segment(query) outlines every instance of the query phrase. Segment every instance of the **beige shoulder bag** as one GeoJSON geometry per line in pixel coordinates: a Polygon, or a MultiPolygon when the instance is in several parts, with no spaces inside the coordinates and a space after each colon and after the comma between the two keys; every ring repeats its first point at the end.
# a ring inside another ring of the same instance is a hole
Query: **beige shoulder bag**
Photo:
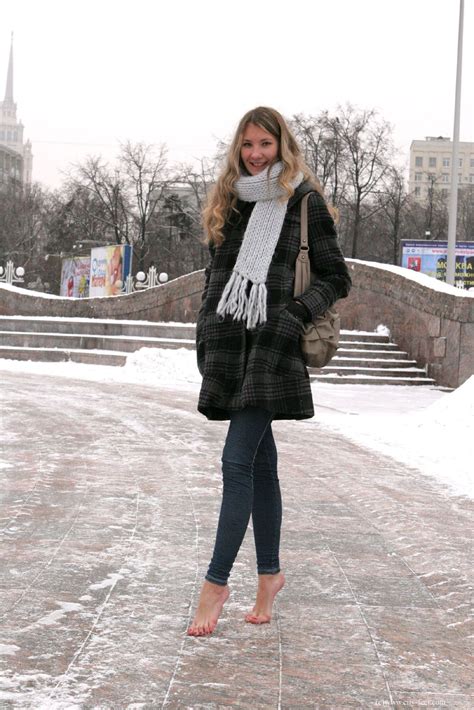
{"type": "MultiPolygon", "coordinates": [[[[314,320],[304,325],[304,332],[301,336],[300,344],[305,364],[311,367],[321,368],[327,365],[336,352],[338,346],[340,333],[340,317],[336,311],[329,309],[325,313],[314,320]]],[[[295,276],[294,297],[296,298],[301,295],[311,286],[311,269],[309,257],[308,230],[308,210],[307,205],[310,193],[307,193],[301,200],[301,226],[300,249],[295,266],[295,276]]]]}

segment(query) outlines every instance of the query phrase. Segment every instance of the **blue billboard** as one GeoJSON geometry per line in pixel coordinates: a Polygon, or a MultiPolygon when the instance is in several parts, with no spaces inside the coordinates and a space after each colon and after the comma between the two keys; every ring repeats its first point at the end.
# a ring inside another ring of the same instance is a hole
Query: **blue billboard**
{"type": "MultiPolygon", "coordinates": [[[[418,240],[420,241],[402,240],[402,257],[401,266],[416,271],[426,274],[441,281],[446,281],[447,247],[447,241],[418,240]]],[[[456,247],[455,282],[456,287],[467,289],[474,288],[474,242],[457,242],[456,247]]]]}

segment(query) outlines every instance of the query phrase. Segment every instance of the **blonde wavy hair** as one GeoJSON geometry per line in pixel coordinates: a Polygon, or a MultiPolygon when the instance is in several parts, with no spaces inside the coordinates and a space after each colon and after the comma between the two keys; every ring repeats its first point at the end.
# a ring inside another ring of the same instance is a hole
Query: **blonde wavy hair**
{"type": "Polygon", "coordinates": [[[266,131],[277,139],[279,147],[277,160],[282,162],[283,168],[278,178],[278,182],[284,191],[284,199],[288,199],[295,193],[291,182],[300,171],[305,180],[309,181],[314,189],[324,197],[320,183],[305,163],[298,145],[286,122],[280,113],[273,108],[265,107],[258,107],[249,111],[241,118],[228,151],[223,169],[210,195],[203,211],[202,218],[205,234],[205,242],[220,245],[224,239],[222,230],[232,211],[236,211],[237,193],[235,182],[246,172],[240,156],[244,133],[248,124],[253,124],[266,131]]]}

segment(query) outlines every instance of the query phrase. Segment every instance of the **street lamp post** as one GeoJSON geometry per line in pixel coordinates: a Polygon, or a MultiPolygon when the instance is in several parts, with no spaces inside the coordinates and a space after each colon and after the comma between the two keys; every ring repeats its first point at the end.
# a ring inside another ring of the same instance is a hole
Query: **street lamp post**
{"type": "Polygon", "coordinates": [[[455,285],[456,234],[457,216],[458,180],[459,160],[459,141],[460,119],[461,82],[462,74],[462,60],[463,30],[464,0],[460,0],[458,42],[455,105],[454,120],[451,180],[451,188],[449,200],[448,240],[446,282],[451,285],[455,285]]]}

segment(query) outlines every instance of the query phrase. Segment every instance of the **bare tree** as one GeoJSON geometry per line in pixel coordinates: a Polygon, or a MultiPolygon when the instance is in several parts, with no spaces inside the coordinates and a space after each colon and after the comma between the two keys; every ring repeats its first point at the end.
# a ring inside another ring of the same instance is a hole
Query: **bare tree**
{"type": "Polygon", "coordinates": [[[338,127],[339,118],[330,116],[326,110],[315,117],[297,113],[290,122],[291,127],[300,146],[306,162],[314,174],[319,179],[328,199],[333,205],[338,206],[344,193],[346,182],[344,145],[340,138],[338,127]]]}
{"type": "Polygon", "coordinates": [[[448,218],[447,203],[447,190],[444,195],[440,186],[441,175],[433,173],[427,173],[428,185],[426,199],[422,204],[424,211],[424,238],[431,239],[443,240],[447,239],[448,218]]]}
{"type": "Polygon", "coordinates": [[[153,238],[149,225],[164,196],[166,188],[170,184],[165,146],[157,147],[140,142],[134,143],[127,141],[121,147],[115,166],[112,167],[97,157],[90,157],[82,164],[76,165],[68,177],[66,187],[76,213],[81,213],[79,220],[86,224],[102,224],[102,237],[105,243],[112,239],[119,244],[124,243],[132,245],[138,262],[138,268],[142,270],[149,248],[149,238],[153,238]]]}
{"type": "Polygon", "coordinates": [[[45,206],[46,192],[37,182],[27,186],[12,182],[0,191],[0,260],[13,259],[16,264],[30,269],[41,250],[44,239],[43,218],[45,206]]]}
{"type": "Polygon", "coordinates": [[[107,164],[102,162],[101,157],[88,157],[84,163],[75,165],[66,180],[65,188],[69,195],[76,214],[82,222],[100,223],[105,241],[112,239],[118,244],[123,243],[130,243],[130,204],[124,179],[119,169],[113,169],[107,164]]]}
{"type": "Polygon", "coordinates": [[[163,198],[166,189],[171,182],[168,171],[166,146],[162,145],[157,149],[144,143],[133,144],[129,141],[121,147],[119,163],[129,197],[133,204],[132,216],[135,229],[133,239],[139,267],[142,270],[148,250],[149,223],[163,198]]]}
{"type": "Polygon", "coordinates": [[[384,190],[378,194],[377,199],[380,205],[388,227],[386,234],[392,248],[391,259],[393,264],[399,264],[401,232],[403,225],[405,209],[409,202],[409,194],[406,189],[405,180],[402,171],[397,167],[391,166],[387,172],[385,183],[384,190]]]}
{"type": "Polygon", "coordinates": [[[298,114],[294,116],[291,125],[303,152],[306,162],[321,182],[328,200],[340,210],[341,219],[339,229],[341,243],[350,245],[352,258],[357,256],[361,226],[382,208],[376,196],[382,189],[386,173],[392,167],[393,146],[391,126],[379,116],[375,110],[359,110],[348,104],[338,107],[334,115],[325,110],[315,117],[298,114]]]}
{"type": "Polygon", "coordinates": [[[461,241],[474,241],[474,185],[465,185],[459,189],[458,196],[458,239],[461,241]]]}
{"type": "Polygon", "coordinates": [[[375,110],[356,110],[352,105],[348,104],[344,107],[339,107],[337,118],[334,124],[343,147],[346,164],[347,182],[350,192],[345,194],[343,200],[353,213],[352,226],[352,245],[351,254],[352,258],[356,258],[358,254],[358,244],[362,221],[368,219],[376,211],[380,209],[380,205],[373,201],[374,193],[379,190],[390,166],[393,153],[392,130],[390,125],[385,120],[381,119],[375,110]],[[372,208],[362,211],[362,206],[369,202],[372,208]]]}
{"type": "Polygon", "coordinates": [[[218,163],[218,159],[201,158],[196,166],[188,163],[183,163],[177,166],[175,173],[175,184],[180,184],[186,186],[189,190],[191,199],[188,201],[190,215],[196,224],[200,224],[202,211],[207,200],[210,192],[217,179],[218,163]]]}

